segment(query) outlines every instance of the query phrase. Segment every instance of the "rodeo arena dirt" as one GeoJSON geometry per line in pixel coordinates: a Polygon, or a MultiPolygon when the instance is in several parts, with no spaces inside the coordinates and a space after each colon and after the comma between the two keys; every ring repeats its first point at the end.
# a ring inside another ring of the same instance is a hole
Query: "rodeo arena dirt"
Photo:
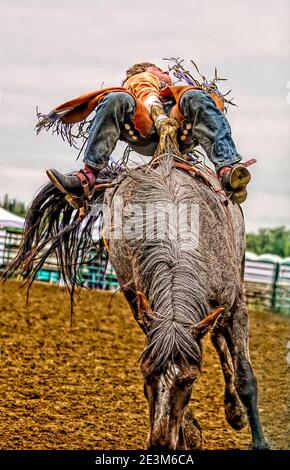
{"type": "MultiPolygon", "coordinates": [[[[1,392],[0,399],[1,419],[0,424],[2,449],[144,449],[148,427],[147,405],[143,393],[143,381],[139,366],[139,357],[144,345],[144,338],[122,294],[118,293],[112,298],[112,292],[90,291],[82,293],[75,309],[72,328],[70,328],[70,309],[68,297],[62,288],[37,282],[31,289],[29,305],[25,307],[26,295],[19,282],[9,281],[1,289],[0,309],[1,313],[1,392]]],[[[289,334],[289,320],[269,312],[250,311],[250,346],[253,365],[259,384],[261,421],[274,449],[290,449],[286,431],[289,424],[289,383],[287,377],[286,347],[289,334]]],[[[250,435],[248,428],[238,431],[231,429],[224,418],[223,395],[223,379],[218,356],[206,337],[202,370],[191,399],[190,406],[203,431],[203,449],[249,449],[250,435]]]]}

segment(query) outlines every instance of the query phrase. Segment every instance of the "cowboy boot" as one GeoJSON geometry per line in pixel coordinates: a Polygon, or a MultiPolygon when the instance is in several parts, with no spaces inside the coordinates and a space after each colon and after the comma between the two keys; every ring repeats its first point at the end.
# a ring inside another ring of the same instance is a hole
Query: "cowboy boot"
{"type": "Polygon", "coordinates": [[[54,169],[48,169],[46,172],[48,176],[51,181],[61,192],[72,195],[77,197],[81,197],[85,196],[89,197],[93,194],[96,181],[99,171],[85,164],[84,169],[77,172],[72,175],[63,174],[58,171],[54,169]]]}
{"type": "Polygon", "coordinates": [[[251,179],[251,175],[249,171],[245,165],[237,163],[232,166],[226,166],[222,168],[218,171],[218,176],[224,188],[227,192],[232,192],[232,199],[236,202],[240,204],[246,200],[247,196],[247,192],[246,187],[251,179]]]}

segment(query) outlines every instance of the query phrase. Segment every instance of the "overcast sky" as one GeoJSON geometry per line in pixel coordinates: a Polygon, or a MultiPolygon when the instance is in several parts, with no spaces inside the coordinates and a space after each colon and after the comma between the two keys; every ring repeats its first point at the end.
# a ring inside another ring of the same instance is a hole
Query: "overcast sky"
{"type": "Polygon", "coordinates": [[[290,225],[290,125],[290,15],[289,0],[208,0],[198,1],[192,0],[159,2],[150,0],[144,2],[107,0],[0,0],[0,159],[1,163],[0,184],[0,200],[5,193],[28,203],[39,186],[46,181],[45,169],[51,167],[66,171],[80,167],[81,162],[75,162],[77,152],[57,137],[46,133],[36,136],[34,130],[36,104],[42,112],[49,112],[55,105],[101,86],[119,85],[126,69],[135,62],[148,61],[164,66],[163,57],[183,57],[188,63],[191,57],[210,78],[216,65],[221,74],[229,79],[228,84],[239,107],[230,109],[228,116],[239,153],[246,159],[255,157],[259,161],[252,169],[253,178],[247,202],[243,205],[248,232],[262,226],[290,225]]]}

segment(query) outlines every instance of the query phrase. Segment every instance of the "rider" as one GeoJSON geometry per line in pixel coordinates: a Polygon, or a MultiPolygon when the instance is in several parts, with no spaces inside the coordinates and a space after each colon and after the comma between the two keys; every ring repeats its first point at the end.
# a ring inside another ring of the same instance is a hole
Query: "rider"
{"type": "MultiPolygon", "coordinates": [[[[247,195],[246,186],[250,180],[250,173],[244,164],[240,163],[241,157],[238,153],[232,138],[229,124],[223,112],[223,105],[216,95],[212,95],[196,86],[172,86],[172,82],[168,71],[163,70],[152,63],[145,62],[131,66],[128,70],[122,88],[108,89],[98,104],[95,116],[91,126],[84,154],[84,168],[73,175],[65,175],[54,169],[47,170],[48,177],[61,191],[80,197],[93,192],[96,180],[100,170],[106,166],[110,157],[119,139],[127,142],[132,149],[143,155],[152,156],[157,148],[159,140],[168,134],[177,133],[177,140],[181,153],[187,154],[195,145],[200,144],[213,164],[224,188],[236,195],[235,200],[240,203],[246,199],[247,195]],[[147,131],[144,133],[144,122],[147,123],[147,131]]],[[[71,105],[73,101],[66,103],[71,105]]]]}

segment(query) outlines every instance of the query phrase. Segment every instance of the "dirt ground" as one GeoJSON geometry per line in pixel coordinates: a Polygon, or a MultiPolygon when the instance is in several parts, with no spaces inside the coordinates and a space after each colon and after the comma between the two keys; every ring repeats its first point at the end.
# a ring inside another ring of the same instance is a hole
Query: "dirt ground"
{"type": "MultiPolygon", "coordinates": [[[[25,292],[16,281],[0,286],[1,357],[0,361],[0,449],[143,449],[148,427],[147,407],[143,392],[142,378],[139,369],[138,360],[144,340],[122,295],[116,294],[108,311],[111,292],[89,291],[81,295],[76,307],[73,325],[71,330],[68,295],[61,288],[38,283],[31,290],[29,307],[25,307],[25,292]]],[[[289,395],[289,366],[286,361],[287,352],[287,342],[290,338],[289,321],[285,318],[265,312],[250,312],[251,324],[251,339],[250,343],[253,366],[259,381],[261,418],[267,435],[273,447],[277,449],[289,449],[289,395]]],[[[248,428],[238,432],[231,429],[225,421],[223,407],[223,380],[216,354],[207,338],[205,342],[203,371],[193,391],[191,406],[203,429],[204,449],[247,449],[250,440],[248,428]]]]}

